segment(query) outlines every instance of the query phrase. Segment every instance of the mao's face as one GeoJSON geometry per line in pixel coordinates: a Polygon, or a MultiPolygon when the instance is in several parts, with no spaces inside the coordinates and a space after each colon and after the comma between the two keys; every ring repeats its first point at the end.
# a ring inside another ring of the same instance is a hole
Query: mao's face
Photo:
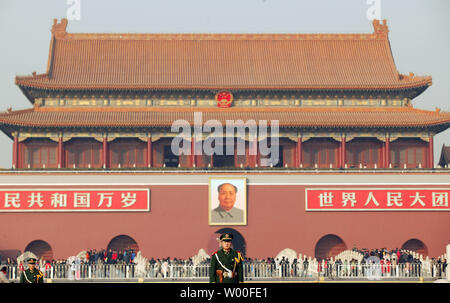
{"type": "Polygon", "coordinates": [[[230,184],[225,184],[221,186],[218,197],[220,204],[220,205],[224,210],[228,211],[233,208],[234,205],[236,200],[236,191],[234,187],[230,184]]]}

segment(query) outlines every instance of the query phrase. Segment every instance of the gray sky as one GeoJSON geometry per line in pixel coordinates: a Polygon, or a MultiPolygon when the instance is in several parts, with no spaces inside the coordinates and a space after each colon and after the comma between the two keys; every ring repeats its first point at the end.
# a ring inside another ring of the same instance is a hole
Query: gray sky
{"type": "MultiPolygon", "coordinates": [[[[79,0],[81,5],[80,21],[69,21],[68,32],[182,33],[373,33],[372,25],[366,15],[374,0],[316,0],[312,1],[278,0],[150,0],[146,1],[140,0],[113,1],[109,0],[79,0]]],[[[389,34],[393,54],[398,71],[404,74],[413,72],[417,75],[432,75],[434,84],[412,102],[416,108],[432,110],[438,107],[445,111],[450,111],[450,0],[381,0],[381,17],[388,20],[389,34]]],[[[67,0],[0,0],[0,87],[1,91],[0,110],[5,110],[11,106],[14,110],[32,107],[29,102],[14,83],[15,76],[29,74],[33,72],[42,73],[46,71],[52,23],[53,18],[65,18],[70,5],[67,0]]],[[[0,137],[0,167],[11,167],[12,157],[12,141],[2,133],[0,137]]],[[[443,143],[450,146],[450,129],[434,137],[435,161],[437,163],[443,143]]]]}

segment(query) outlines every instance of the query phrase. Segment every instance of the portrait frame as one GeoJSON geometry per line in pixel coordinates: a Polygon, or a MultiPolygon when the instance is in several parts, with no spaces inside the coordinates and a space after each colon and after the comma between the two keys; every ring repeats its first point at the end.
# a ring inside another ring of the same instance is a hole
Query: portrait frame
{"type": "Polygon", "coordinates": [[[247,181],[245,177],[210,177],[208,183],[208,224],[214,226],[246,225],[247,225],[247,181]],[[237,187],[236,200],[233,207],[240,215],[242,210],[243,214],[241,221],[240,219],[235,222],[231,221],[221,221],[215,216],[213,212],[220,204],[218,197],[218,187],[225,183],[229,183],[237,187]]]}

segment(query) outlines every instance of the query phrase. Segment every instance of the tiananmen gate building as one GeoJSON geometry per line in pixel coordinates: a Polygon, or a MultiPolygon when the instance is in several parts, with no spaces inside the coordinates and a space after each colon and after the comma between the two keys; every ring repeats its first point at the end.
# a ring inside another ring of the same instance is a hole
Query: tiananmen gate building
{"type": "Polygon", "coordinates": [[[138,248],[147,258],[192,257],[203,247],[209,254],[216,250],[218,233],[229,230],[235,234],[237,247],[250,258],[267,258],[286,248],[320,259],[350,248],[407,248],[434,257],[442,254],[450,240],[450,215],[448,201],[450,190],[450,170],[434,168],[433,137],[450,127],[450,112],[416,109],[412,101],[432,84],[432,77],[399,73],[394,63],[386,21],[373,20],[374,33],[342,34],[150,34],[68,33],[66,18],[52,26],[47,71],[16,77],[15,82],[31,104],[31,108],[0,113],[0,128],[13,142],[12,169],[0,172],[0,219],[2,230],[0,253],[32,251],[46,258],[66,258],[88,248],[138,248]],[[175,121],[185,121],[193,127],[197,116],[224,126],[228,121],[256,121],[258,126],[266,122],[272,131],[277,120],[279,136],[279,162],[262,165],[267,156],[260,152],[260,143],[272,143],[269,135],[255,137],[239,133],[216,138],[206,131],[190,134],[187,146],[191,153],[174,153],[171,145],[177,134],[171,128],[175,121]],[[217,201],[212,183],[241,181],[239,202],[245,213],[245,220],[233,223],[211,222],[210,212],[217,201]],[[214,142],[215,154],[205,154],[200,151],[209,140],[214,142]],[[243,153],[238,152],[239,143],[245,148],[243,153]]]}

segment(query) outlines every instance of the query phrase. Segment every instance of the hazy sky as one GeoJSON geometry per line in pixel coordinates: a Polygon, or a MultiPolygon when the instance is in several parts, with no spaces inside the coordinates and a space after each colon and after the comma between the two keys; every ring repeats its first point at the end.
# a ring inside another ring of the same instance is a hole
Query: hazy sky
{"type": "MultiPolygon", "coordinates": [[[[375,0],[314,0],[309,1],[281,0],[136,0],[118,1],[104,0],[80,0],[80,20],[69,21],[68,32],[188,33],[373,33],[372,23],[367,19],[367,11],[375,0]]],[[[390,43],[397,68],[403,75],[413,71],[416,75],[432,75],[434,84],[412,102],[418,108],[433,110],[437,107],[450,112],[450,0],[381,0],[381,17],[388,20],[390,43]]],[[[73,0],[0,0],[0,87],[1,91],[0,110],[4,111],[11,106],[14,110],[32,107],[29,102],[14,83],[15,75],[27,75],[33,72],[42,73],[46,71],[52,22],[53,18],[64,18],[73,0]]],[[[12,157],[12,144],[10,139],[1,132],[0,137],[0,167],[11,167],[12,157]]],[[[450,129],[435,136],[435,163],[438,160],[443,143],[450,146],[450,129]]]]}

